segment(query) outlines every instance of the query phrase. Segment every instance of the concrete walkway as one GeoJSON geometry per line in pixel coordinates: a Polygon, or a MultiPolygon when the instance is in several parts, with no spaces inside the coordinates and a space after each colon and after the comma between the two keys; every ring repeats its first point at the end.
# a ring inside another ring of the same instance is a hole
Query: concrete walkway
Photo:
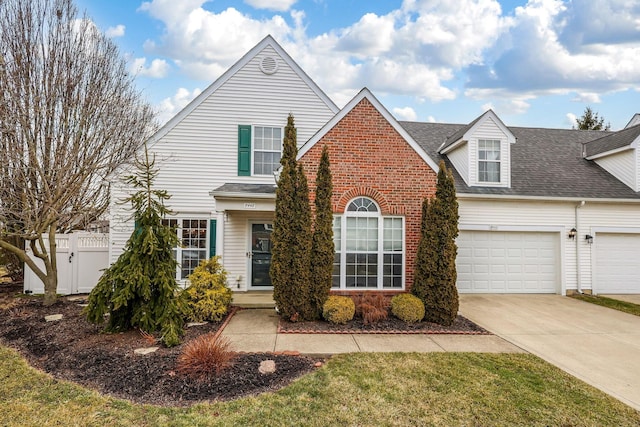
{"type": "Polygon", "coordinates": [[[607,393],[640,411],[640,317],[558,295],[461,295],[461,314],[481,326],[521,348],[534,354],[607,393]]]}
{"type": "Polygon", "coordinates": [[[269,352],[296,351],[306,355],[323,356],[340,353],[357,352],[486,352],[490,353],[505,352],[524,352],[516,346],[495,335],[441,335],[409,334],[405,335],[389,334],[277,334],[278,317],[273,309],[249,309],[238,311],[224,329],[222,335],[230,339],[234,350],[249,352],[269,352]]]}

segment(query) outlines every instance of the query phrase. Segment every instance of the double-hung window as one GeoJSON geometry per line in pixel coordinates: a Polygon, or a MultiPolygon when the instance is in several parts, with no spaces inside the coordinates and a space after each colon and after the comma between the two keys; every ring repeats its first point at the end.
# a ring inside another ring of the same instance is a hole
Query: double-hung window
{"type": "Polygon", "coordinates": [[[500,140],[488,140],[482,139],[478,141],[478,181],[482,183],[500,183],[501,179],[500,175],[501,161],[501,144],[500,140]]]}
{"type": "Polygon", "coordinates": [[[179,263],[176,274],[178,280],[185,279],[191,274],[201,261],[208,258],[207,245],[209,237],[207,225],[209,221],[205,219],[176,219],[172,218],[163,220],[163,223],[172,227],[176,230],[180,243],[173,251],[174,257],[179,263]]]}
{"type": "Polygon", "coordinates": [[[280,160],[282,151],[283,133],[283,127],[240,125],[238,128],[238,176],[263,175],[271,175],[280,165],[280,160]]]}
{"type": "Polygon", "coordinates": [[[254,126],[254,175],[271,175],[280,165],[280,161],[282,150],[282,129],[278,127],[254,126]]]}
{"type": "Polygon", "coordinates": [[[382,216],[378,206],[373,200],[365,197],[358,197],[348,204],[343,216],[334,216],[334,234],[335,252],[333,276],[333,287],[343,289],[399,289],[403,288],[404,270],[404,221],[402,217],[382,216]]]}

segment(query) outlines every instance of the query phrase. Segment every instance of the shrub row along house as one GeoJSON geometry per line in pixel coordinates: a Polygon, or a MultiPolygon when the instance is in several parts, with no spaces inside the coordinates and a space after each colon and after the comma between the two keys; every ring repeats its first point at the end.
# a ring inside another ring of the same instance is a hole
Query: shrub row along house
{"type": "MultiPolygon", "coordinates": [[[[156,154],[160,172],[154,184],[173,195],[169,203],[176,216],[166,220],[175,225],[182,243],[174,252],[182,267],[176,270],[176,278],[183,281],[203,259],[219,254],[228,273],[228,284],[235,292],[270,289],[271,234],[275,203],[274,171],[279,167],[284,129],[289,113],[295,117],[299,149],[298,158],[306,170],[313,204],[315,177],[323,146],[328,146],[332,172],[335,252],[333,289],[340,292],[359,291],[401,292],[411,289],[420,228],[422,199],[434,196],[438,164],[442,159],[454,171],[460,211],[457,264],[460,293],[640,293],[640,268],[633,257],[640,251],[640,157],[637,146],[640,140],[640,116],[636,116],[624,130],[616,132],[507,127],[491,109],[469,124],[398,122],[366,87],[340,110],[271,37],[266,37],[168,123],[149,142],[149,150],[156,154]]],[[[135,226],[126,207],[116,202],[129,191],[114,176],[110,222],[110,261],[116,261],[135,226]]]]}

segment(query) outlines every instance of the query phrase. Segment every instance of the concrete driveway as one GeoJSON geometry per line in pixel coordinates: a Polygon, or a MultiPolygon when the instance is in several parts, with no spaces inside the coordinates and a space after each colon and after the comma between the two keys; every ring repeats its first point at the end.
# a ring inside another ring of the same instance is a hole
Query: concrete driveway
{"type": "Polygon", "coordinates": [[[464,316],[501,337],[609,394],[640,411],[640,317],[569,298],[556,295],[464,295],[460,296],[460,312],[464,316]]]}

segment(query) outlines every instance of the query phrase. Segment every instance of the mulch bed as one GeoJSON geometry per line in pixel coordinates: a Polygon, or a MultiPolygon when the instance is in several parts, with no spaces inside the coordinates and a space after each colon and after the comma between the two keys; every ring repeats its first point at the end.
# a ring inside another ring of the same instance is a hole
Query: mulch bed
{"type": "Polygon", "coordinates": [[[146,340],[139,331],[112,334],[102,333],[102,327],[87,322],[78,302],[62,298],[52,307],[43,307],[40,299],[30,298],[9,298],[0,296],[0,343],[18,350],[31,365],[48,373],[59,379],[69,380],[111,396],[130,400],[135,402],[167,406],[183,406],[203,401],[226,400],[277,390],[303,375],[313,370],[317,359],[288,354],[254,353],[238,353],[231,367],[209,382],[198,382],[176,373],[176,361],[185,343],[200,335],[217,331],[222,323],[213,323],[187,328],[181,345],[170,348],[160,347],[157,352],[146,355],[134,355],[134,349],[155,345],[146,340]],[[260,361],[275,360],[276,369],[274,373],[261,374],[258,369],[260,361]],[[62,321],[45,322],[44,315],[63,314],[62,321]]]}
{"type": "Polygon", "coordinates": [[[491,335],[491,333],[462,316],[458,315],[451,326],[444,326],[428,322],[420,322],[413,324],[409,324],[394,317],[390,317],[384,320],[371,324],[364,324],[362,319],[356,318],[344,325],[337,325],[326,322],[292,322],[281,319],[278,326],[278,333],[285,333],[328,334],[453,334],[476,335],[491,335]]]}
{"type": "MultiPolygon", "coordinates": [[[[103,326],[88,323],[83,313],[82,302],[65,296],[52,306],[44,307],[40,298],[14,296],[22,287],[14,285],[0,285],[0,344],[16,349],[32,366],[60,379],[72,381],[105,394],[139,403],[167,406],[184,406],[203,401],[227,400],[277,390],[303,375],[314,370],[320,360],[289,353],[238,353],[230,368],[208,382],[198,382],[176,372],[178,357],[187,342],[203,334],[216,333],[225,325],[225,321],[186,328],[181,346],[167,348],[152,342],[138,331],[111,334],[103,332],[103,326]],[[275,360],[276,372],[263,374],[259,372],[260,363],[267,360],[275,360]],[[159,345],[157,352],[146,355],[136,355],[134,349],[159,345]],[[44,317],[60,313],[64,316],[60,321],[46,322],[44,317]]],[[[483,334],[490,333],[459,315],[450,328],[425,322],[409,325],[393,317],[367,326],[358,318],[345,325],[333,325],[326,322],[289,322],[281,320],[278,328],[280,333],[314,333],[483,334]]]]}

